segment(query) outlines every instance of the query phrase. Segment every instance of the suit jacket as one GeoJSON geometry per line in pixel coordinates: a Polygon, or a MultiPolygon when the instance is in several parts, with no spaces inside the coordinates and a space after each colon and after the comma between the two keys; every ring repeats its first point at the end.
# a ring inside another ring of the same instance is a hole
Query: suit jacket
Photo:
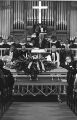
{"type": "Polygon", "coordinates": [[[17,49],[16,48],[13,52],[13,56],[12,61],[16,60],[17,58],[18,60],[19,54],[19,53],[17,49]]]}
{"type": "Polygon", "coordinates": [[[67,75],[67,81],[69,86],[72,87],[73,87],[75,78],[74,77],[75,73],[76,75],[76,67],[74,62],[70,62],[69,65],[65,65],[65,68],[68,70],[67,75]]]}
{"type": "Polygon", "coordinates": [[[6,87],[4,88],[8,88],[12,89],[13,88],[14,80],[13,76],[10,71],[11,70],[3,69],[5,68],[0,68],[4,75],[5,81],[5,85],[2,84],[2,82],[0,85],[4,85],[3,86],[0,86],[2,89],[3,87],[4,86],[6,87]]]}
{"type": "Polygon", "coordinates": [[[5,48],[10,48],[10,45],[9,44],[5,44],[5,43],[0,47],[5,48]]]}
{"type": "Polygon", "coordinates": [[[19,55],[21,58],[25,58],[26,56],[27,51],[25,50],[26,51],[19,50],[19,55]]]}

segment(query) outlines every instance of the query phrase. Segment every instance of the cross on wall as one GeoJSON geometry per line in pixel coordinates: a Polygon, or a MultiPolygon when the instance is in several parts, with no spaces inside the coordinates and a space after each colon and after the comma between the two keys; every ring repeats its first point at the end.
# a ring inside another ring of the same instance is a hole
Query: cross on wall
{"type": "Polygon", "coordinates": [[[45,6],[41,6],[41,1],[39,1],[39,6],[33,6],[33,9],[38,9],[39,11],[39,24],[41,24],[41,10],[43,9],[47,9],[49,7],[45,6]]]}

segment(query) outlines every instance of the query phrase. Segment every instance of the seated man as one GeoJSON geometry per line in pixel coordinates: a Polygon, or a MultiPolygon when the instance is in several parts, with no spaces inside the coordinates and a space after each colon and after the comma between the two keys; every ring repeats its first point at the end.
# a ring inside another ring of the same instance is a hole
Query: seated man
{"type": "Polygon", "coordinates": [[[6,42],[8,41],[4,40],[2,46],[0,47],[5,48],[10,48],[10,45],[6,42]]]}
{"type": "Polygon", "coordinates": [[[13,65],[14,62],[16,62],[14,61],[18,59],[19,55],[19,53],[14,44],[12,44],[9,51],[9,55],[5,55],[2,59],[2,60],[7,62],[5,63],[8,65],[13,65]]]}
{"type": "Polygon", "coordinates": [[[7,61],[12,61],[18,58],[19,54],[18,55],[18,51],[14,45],[12,44],[9,51],[8,56],[7,53],[4,57],[8,58],[7,59],[7,61]]]}
{"type": "Polygon", "coordinates": [[[59,55],[59,54],[56,50],[56,46],[54,45],[52,46],[51,57],[52,63],[56,65],[58,68],[60,64],[59,55]]]}
{"type": "Polygon", "coordinates": [[[77,89],[77,74],[76,72],[74,84],[74,89],[77,89]]]}
{"type": "Polygon", "coordinates": [[[45,58],[43,62],[45,67],[46,72],[47,71],[51,71],[53,69],[57,68],[57,66],[55,62],[53,62],[52,58],[51,53],[47,53],[45,56],[45,58]]]}
{"type": "Polygon", "coordinates": [[[4,63],[2,62],[4,61],[0,60],[0,85],[1,97],[1,101],[3,105],[6,104],[7,100],[9,99],[10,101],[12,94],[13,87],[14,83],[14,79],[13,76],[9,70],[3,68],[4,63]]]}
{"type": "Polygon", "coordinates": [[[9,54],[12,58],[11,61],[13,61],[17,59],[18,59],[19,55],[19,53],[16,47],[14,47],[16,46],[12,44],[10,48],[10,50],[9,54]]]}
{"type": "Polygon", "coordinates": [[[67,56],[66,59],[65,64],[65,68],[68,70],[67,75],[67,84],[68,82],[67,91],[67,103],[69,99],[70,100],[70,104],[71,106],[69,107],[72,107],[73,101],[73,91],[75,78],[76,72],[76,67],[74,63],[74,60],[73,62],[71,56],[67,56]]]}
{"type": "Polygon", "coordinates": [[[72,60],[71,56],[66,56],[65,63],[64,67],[68,70],[72,70],[70,69],[76,70],[76,62],[75,64],[74,60],[72,60]]]}
{"type": "Polygon", "coordinates": [[[29,59],[28,51],[26,49],[25,45],[26,44],[22,45],[22,49],[20,50],[19,51],[19,59],[17,60],[16,69],[20,71],[21,70],[23,70],[26,75],[28,71],[28,65],[30,60],[29,59]]]}
{"type": "Polygon", "coordinates": [[[23,49],[19,50],[19,56],[23,59],[25,59],[27,57],[27,53],[25,43],[23,46],[22,44],[22,48],[23,49]]]}
{"type": "Polygon", "coordinates": [[[65,67],[65,63],[67,60],[66,59],[70,60],[69,59],[68,57],[71,57],[69,58],[73,60],[74,58],[74,53],[73,52],[75,51],[73,51],[68,48],[69,49],[64,49],[60,51],[60,65],[61,67],[65,67]]]}
{"type": "Polygon", "coordinates": [[[34,33],[31,38],[31,42],[33,45],[33,47],[38,48],[39,48],[39,34],[35,33],[34,33]]]}

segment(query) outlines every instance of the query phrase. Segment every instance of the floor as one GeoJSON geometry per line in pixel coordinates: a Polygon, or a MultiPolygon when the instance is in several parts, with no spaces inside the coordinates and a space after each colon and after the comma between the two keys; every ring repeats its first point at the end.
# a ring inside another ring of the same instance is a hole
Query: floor
{"type": "Polygon", "coordinates": [[[4,115],[1,120],[77,120],[77,116],[75,116],[75,115],[69,108],[66,104],[66,102],[61,103],[55,102],[13,102],[11,106],[9,108],[4,115]]]}

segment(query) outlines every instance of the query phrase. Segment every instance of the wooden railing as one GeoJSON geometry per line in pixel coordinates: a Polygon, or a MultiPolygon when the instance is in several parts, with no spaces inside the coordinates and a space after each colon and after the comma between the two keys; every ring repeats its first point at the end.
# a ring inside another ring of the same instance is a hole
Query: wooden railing
{"type": "MultiPolygon", "coordinates": [[[[4,56],[4,52],[7,50],[9,50],[9,48],[0,48],[0,55],[1,57],[4,56]]],[[[77,51],[77,48],[70,48],[67,50],[76,51],[77,51]]],[[[57,51],[60,51],[66,49],[64,48],[56,48],[57,51]]],[[[45,48],[46,50],[50,51],[54,48],[45,48]]],[[[31,50],[34,48],[26,48],[26,50],[30,51],[31,50]]],[[[18,50],[22,48],[17,48],[18,50]]]]}

